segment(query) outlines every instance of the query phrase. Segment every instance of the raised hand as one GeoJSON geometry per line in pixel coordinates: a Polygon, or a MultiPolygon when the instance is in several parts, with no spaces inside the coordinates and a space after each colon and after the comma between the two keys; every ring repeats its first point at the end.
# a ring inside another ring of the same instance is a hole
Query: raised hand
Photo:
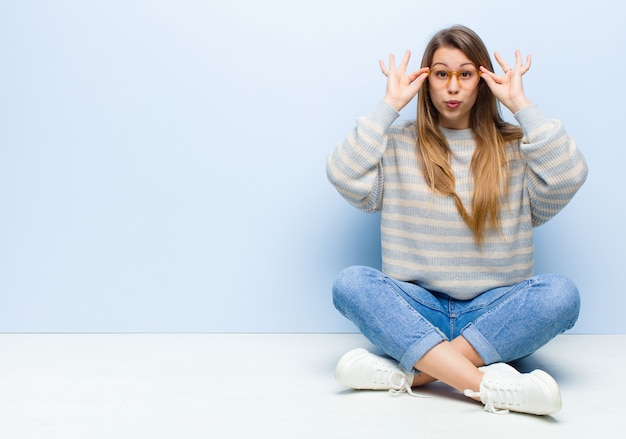
{"type": "Polygon", "coordinates": [[[399,111],[411,101],[415,97],[424,81],[427,77],[428,67],[422,68],[407,75],[406,71],[410,57],[410,51],[407,50],[403,60],[397,69],[395,65],[395,57],[392,53],[389,57],[389,67],[385,66],[384,62],[380,59],[379,64],[382,72],[387,78],[387,85],[384,100],[395,109],[399,111]]]}
{"type": "Polygon", "coordinates": [[[511,68],[497,51],[494,55],[496,60],[505,74],[497,75],[484,67],[480,66],[482,77],[489,87],[497,99],[513,113],[516,113],[523,108],[531,104],[531,101],[525,96],[522,81],[522,76],[530,69],[531,63],[531,56],[527,54],[526,61],[523,65],[520,50],[516,50],[515,55],[515,65],[511,68]]]}

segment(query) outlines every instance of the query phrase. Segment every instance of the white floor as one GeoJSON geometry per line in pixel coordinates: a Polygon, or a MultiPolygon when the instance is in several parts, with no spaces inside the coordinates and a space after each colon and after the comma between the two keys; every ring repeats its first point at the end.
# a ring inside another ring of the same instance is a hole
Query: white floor
{"type": "Polygon", "coordinates": [[[560,384],[564,402],[563,410],[550,418],[519,414],[497,415],[484,412],[481,406],[437,383],[419,390],[430,398],[391,397],[384,391],[353,391],[342,388],[332,379],[335,362],[346,350],[370,344],[361,336],[354,334],[245,334],[0,334],[0,439],[39,438],[116,438],[297,438],[301,437],[340,438],[493,438],[626,438],[626,386],[623,375],[626,352],[626,335],[564,335],[516,366],[521,369],[543,368],[552,374],[560,384]]]}

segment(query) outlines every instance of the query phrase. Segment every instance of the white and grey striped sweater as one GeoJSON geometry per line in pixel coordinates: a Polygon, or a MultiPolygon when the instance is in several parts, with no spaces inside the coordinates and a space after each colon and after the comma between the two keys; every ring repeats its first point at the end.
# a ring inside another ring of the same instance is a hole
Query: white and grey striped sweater
{"type": "MultiPolygon", "coordinates": [[[[471,231],[458,213],[453,198],[433,193],[425,181],[418,164],[414,126],[392,125],[400,114],[382,101],[369,116],[358,119],[356,128],[329,156],[327,162],[328,178],[342,196],[356,207],[367,212],[381,211],[382,271],[399,280],[414,282],[429,290],[443,293],[460,300],[472,299],[486,290],[519,282],[531,276],[533,271],[533,250],[532,227],[545,223],[568,203],[586,179],[587,167],[583,157],[559,121],[545,118],[534,104],[514,115],[524,133],[521,143],[510,146],[509,157],[510,183],[508,199],[502,198],[501,230],[487,232],[482,249],[477,246],[471,231]]],[[[475,145],[471,130],[443,130],[452,151],[451,165],[456,179],[456,191],[466,207],[470,211],[473,186],[470,164],[475,145]]]]}

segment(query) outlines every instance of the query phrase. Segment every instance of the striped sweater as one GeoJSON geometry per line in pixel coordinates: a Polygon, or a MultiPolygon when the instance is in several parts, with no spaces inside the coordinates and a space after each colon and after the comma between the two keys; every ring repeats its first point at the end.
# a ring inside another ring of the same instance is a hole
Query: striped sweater
{"type": "MultiPolygon", "coordinates": [[[[488,289],[512,285],[531,276],[533,271],[533,245],[532,228],[548,221],[568,203],[586,179],[587,167],[583,157],[559,121],[545,118],[534,104],[514,115],[525,135],[521,141],[510,145],[508,155],[510,183],[508,197],[502,197],[501,230],[487,230],[483,247],[477,247],[472,233],[459,214],[452,197],[433,193],[422,176],[416,153],[416,135],[414,125],[392,125],[400,114],[382,101],[369,116],[358,119],[356,127],[329,155],[327,161],[327,177],[342,196],[353,205],[366,212],[381,212],[382,271],[395,279],[413,282],[429,290],[443,293],[460,300],[472,299],[488,289]]],[[[471,130],[449,130],[441,128],[452,151],[451,164],[456,180],[456,191],[466,207],[470,211],[473,186],[470,164],[475,145],[471,130]]]]}

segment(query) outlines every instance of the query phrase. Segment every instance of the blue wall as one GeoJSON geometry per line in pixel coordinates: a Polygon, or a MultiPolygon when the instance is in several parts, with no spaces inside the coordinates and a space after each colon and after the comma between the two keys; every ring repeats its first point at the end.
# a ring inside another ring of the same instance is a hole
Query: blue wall
{"type": "MultiPolygon", "coordinates": [[[[351,129],[357,117],[370,111],[384,93],[385,82],[376,61],[412,49],[416,67],[427,39],[441,27],[462,22],[477,31],[489,46],[511,60],[516,47],[533,55],[533,67],[524,80],[527,93],[549,116],[562,119],[589,161],[590,178],[575,200],[552,222],[536,230],[537,272],[556,271],[574,278],[583,294],[583,309],[576,333],[626,332],[621,312],[626,306],[620,280],[625,240],[621,225],[624,216],[623,139],[618,137],[624,118],[624,7],[616,0],[550,2],[531,0],[508,6],[489,0],[434,2],[402,1],[227,1],[16,1],[0,0],[0,332],[168,331],[341,332],[355,329],[332,308],[329,286],[344,266],[356,264],[380,265],[378,217],[357,212],[337,195],[325,178],[325,156],[351,129]]],[[[410,119],[415,108],[412,103],[402,116],[410,119]]]]}

